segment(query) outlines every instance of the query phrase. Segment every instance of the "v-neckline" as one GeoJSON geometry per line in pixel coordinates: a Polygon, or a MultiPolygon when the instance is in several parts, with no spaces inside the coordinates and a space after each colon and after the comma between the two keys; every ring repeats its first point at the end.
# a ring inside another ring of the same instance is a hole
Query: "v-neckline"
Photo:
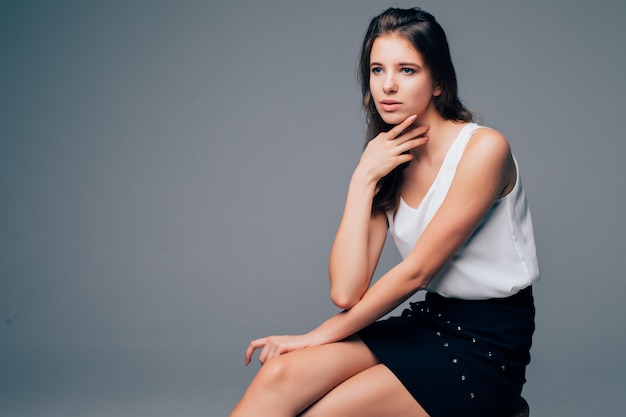
{"type": "Polygon", "coordinates": [[[469,127],[474,125],[474,123],[468,123],[460,129],[457,135],[448,149],[440,166],[435,177],[429,187],[427,191],[422,198],[416,208],[406,202],[400,192],[400,203],[412,210],[417,211],[421,208],[422,204],[433,191],[441,175],[442,171],[448,160],[451,156],[453,148],[459,143],[459,139],[465,131],[469,127]]]}

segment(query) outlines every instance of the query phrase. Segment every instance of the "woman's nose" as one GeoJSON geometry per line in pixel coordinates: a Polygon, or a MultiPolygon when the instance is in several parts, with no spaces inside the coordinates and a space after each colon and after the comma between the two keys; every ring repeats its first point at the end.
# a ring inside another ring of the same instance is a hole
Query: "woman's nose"
{"type": "Polygon", "coordinates": [[[383,85],[383,91],[387,94],[392,94],[396,92],[397,92],[397,84],[393,75],[389,74],[385,79],[383,85]]]}

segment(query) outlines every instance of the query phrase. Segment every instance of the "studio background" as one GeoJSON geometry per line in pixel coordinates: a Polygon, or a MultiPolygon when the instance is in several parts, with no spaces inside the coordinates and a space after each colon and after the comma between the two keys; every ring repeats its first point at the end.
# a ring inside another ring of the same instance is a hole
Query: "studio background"
{"type": "MultiPolygon", "coordinates": [[[[463,100],[488,125],[501,130],[511,141],[531,205],[543,278],[536,286],[537,325],[525,392],[533,417],[626,415],[626,393],[625,259],[624,110],[626,59],[624,52],[626,5],[622,0],[580,1],[374,1],[82,1],[0,0],[0,416],[226,416],[258,368],[256,362],[245,368],[242,355],[249,340],[269,334],[306,332],[337,311],[328,300],[327,257],[340,218],[350,174],[358,162],[365,128],[355,74],[360,42],[370,18],[389,6],[420,6],[434,14],[448,34],[463,100]]],[[[391,246],[384,251],[377,277],[400,259],[391,246]]]]}

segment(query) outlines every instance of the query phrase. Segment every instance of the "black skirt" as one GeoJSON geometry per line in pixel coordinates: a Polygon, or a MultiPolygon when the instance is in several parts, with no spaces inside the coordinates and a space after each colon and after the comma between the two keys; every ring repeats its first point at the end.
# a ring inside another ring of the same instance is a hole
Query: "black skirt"
{"type": "Polygon", "coordinates": [[[529,362],[535,311],[532,289],[529,287],[508,298],[481,300],[463,300],[446,298],[434,293],[428,293],[424,301],[410,304],[410,309],[404,310],[401,316],[378,321],[360,331],[358,335],[378,359],[392,371],[431,417],[477,416],[486,417],[501,417],[512,411],[525,382],[525,368],[529,362]]]}

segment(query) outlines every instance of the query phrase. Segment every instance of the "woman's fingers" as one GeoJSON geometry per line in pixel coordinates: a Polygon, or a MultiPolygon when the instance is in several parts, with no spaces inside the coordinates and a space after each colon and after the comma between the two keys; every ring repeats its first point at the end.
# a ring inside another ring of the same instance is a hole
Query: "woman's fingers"
{"type": "Polygon", "coordinates": [[[423,138],[427,137],[427,133],[430,127],[430,126],[426,125],[421,126],[417,126],[405,131],[394,139],[396,141],[400,143],[406,142],[406,141],[419,138],[423,138]]]}
{"type": "Polygon", "coordinates": [[[264,364],[266,361],[271,359],[277,356],[280,356],[283,352],[281,347],[275,344],[268,344],[264,349],[264,353],[263,357],[259,357],[259,361],[264,364]]]}
{"type": "Polygon", "coordinates": [[[398,137],[401,133],[405,131],[416,119],[417,115],[412,115],[399,124],[395,126],[387,132],[391,140],[392,139],[398,137]]]}
{"type": "Polygon", "coordinates": [[[259,359],[258,357],[259,362],[263,364],[266,360],[268,355],[269,346],[267,345],[265,345],[259,355],[259,359]]]}
{"type": "Polygon", "coordinates": [[[282,341],[285,337],[275,336],[271,336],[262,338],[251,341],[246,350],[245,357],[245,362],[247,366],[251,362],[252,356],[257,349],[261,349],[259,356],[259,361],[263,363],[272,358],[280,355],[288,351],[289,351],[286,341],[282,341]]]}
{"type": "Polygon", "coordinates": [[[386,175],[398,166],[413,159],[408,152],[428,142],[428,138],[427,133],[430,126],[412,126],[417,117],[411,116],[406,119],[401,123],[395,126],[387,132],[383,132],[369,142],[361,158],[360,165],[366,174],[372,177],[377,181],[386,175]]]}
{"type": "Polygon", "coordinates": [[[267,342],[267,338],[260,338],[262,339],[257,339],[250,342],[246,350],[245,357],[245,362],[247,366],[250,363],[252,356],[256,349],[260,348],[265,347],[267,342]]]}
{"type": "Polygon", "coordinates": [[[404,142],[398,145],[398,151],[402,153],[409,151],[415,148],[425,144],[427,143],[429,139],[426,135],[422,137],[418,137],[414,139],[407,140],[404,142]]]}
{"type": "Polygon", "coordinates": [[[423,144],[427,142],[428,138],[426,134],[431,126],[426,125],[410,127],[417,117],[413,115],[404,120],[403,122],[395,126],[384,134],[387,139],[396,143],[400,152],[405,152],[423,144]]]}

